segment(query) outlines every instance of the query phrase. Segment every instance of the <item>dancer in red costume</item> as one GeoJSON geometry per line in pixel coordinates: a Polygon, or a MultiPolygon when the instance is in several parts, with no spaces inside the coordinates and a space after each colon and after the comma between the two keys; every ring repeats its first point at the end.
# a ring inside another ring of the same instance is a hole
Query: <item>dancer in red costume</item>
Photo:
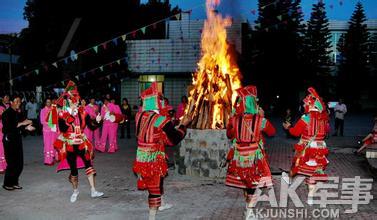
{"type": "Polygon", "coordinates": [[[137,185],[139,190],[148,190],[149,194],[148,198],[149,206],[149,219],[154,219],[158,210],[162,211],[162,210],[173,207],[172,205],[165,203],[162,198],[163,190],[163,182],[164,178],[167,174],[168,170],[165,151],[165,146],[169,145],[173,146],[179,143],[184,137],[186,133],[186,127],[189,123],[189,120],[183,121],[179,127],[175,128],[171,120],[162,113],[166,111],[162,94],[158,92],[157,83],[152,83],[151,87],[145,90],[141,95],[142,101],[142,111],[139,111],[136,116],[136,133],[138,144],[136,159],[134,163],[133,170],[138,177],[137,185]]]}
{"type": "Polygon", "coordinates": [[[57,101],[57,105],[61,108],[58,113],[58,122],[60,134],[54,144],[55,149],[59,151],[59,160],[63,163],[67,161],[71,172],[69,176],[69,180],[72,184],[74,190],[70,200],[72,203],[76,201],[79,194],[78,187],[78,157],[82,160],[84,164],[91,189],[91,198],[99,197],[104,194],[95,190],[95,178],[96,172],[92,166],[93,154],[93,148],[91,142],[88,140],[83,132],[86,125],[85,120],[86,115],[83,106],[79,107],[80,97],[74,82],[70,81],[67,86],[64,92],[57,101]]]}
{"type": "Polygon", "coordinates": [[[327,134],[327,129],[329,121],[329,117],[325,105],[314,88],[310,87],[308,90],[309,94],[303,99],[304,105],[305,113],[297,123],[292,128],[290,123],[283,123],[283,127],[288,130],[291,135],[298,137],[300,137],[300,141],[295,145],[295,154],[292,163],[292,167],[289,176],[286,173],[281,174],[286,182],[290,183],[289,177],[293,177],[298,174],[310,177],[306,179],[309,190],[307,203],[312,206],[313,202],[313,197],[315,190],[316,181],[326,181],[327,176],[324,171],[328,163],[326,156],[328,155],[328,150],[325,141],[324,141],[327,134]]]}
{"type": "Polygon", "coordinates": [[[261,187],[272,186],[271,174],[264,147],[265,142],[262,133],[266,133],[269,137],[275,134],[275,129],[269,121],[264,117],[264,113],[257,103],[257,88],[254,86],[248,86],[237,90],[238,96],[235,105],[235,114],[231,117],[227,126],[227,137],[232,140],[234,144],[228,155],[227,160],[229,164],[226,179],[226,185],[243,189],[246,201],[246,219],[251,218],[251,209],[255,204],[257,200],[256,196],[254,194],[256,188],[261,187]]]}

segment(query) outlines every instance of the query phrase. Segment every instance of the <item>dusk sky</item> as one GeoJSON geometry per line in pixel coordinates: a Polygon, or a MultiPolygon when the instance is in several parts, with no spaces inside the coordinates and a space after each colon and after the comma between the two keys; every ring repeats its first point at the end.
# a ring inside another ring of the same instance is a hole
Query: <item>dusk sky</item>
{"type": "MultiPolygon", "coordinates": [[[[23,10],[26,0],[0,0],[0,33],[13,33],[18,32],[23,28],[27,26],[27,22],[23,18],[23,10]]],[[[361,1],[363,3],[368,19],[377,19],[377,0],[323,0],[327,5],[327,10],[329,19],[334,20],[348,20],[350,17],[357,1],[361,1]],[[331,4],[332,8],[329,8],[331,4]]],[[[251,14],[251,10],[257,9],[257,0],[222,0],[222,3],[219,9],[223,13],[231,15],[236,18],[246,18],[251,21],[255,21],[256,15],[251,14]]],[[[206,0],[170,0],[173,6],[177,5],[184,10],[193,9],[192,18],[195,19],[200,19],[205,18],[204,4],[206,0]]],[[[302,0],[302,6],[306,18],[310,17],[311,5],[319,0],[302,0]]]]}

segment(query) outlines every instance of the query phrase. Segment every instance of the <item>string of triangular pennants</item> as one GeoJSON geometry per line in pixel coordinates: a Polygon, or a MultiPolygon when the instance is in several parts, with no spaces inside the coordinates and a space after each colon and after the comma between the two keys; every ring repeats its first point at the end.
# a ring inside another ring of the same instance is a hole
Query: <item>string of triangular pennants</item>
{"type": "MultiPolygon", "coordinates": [[[[88,75],[86,74],[94,73],[98,70],[104,73],[105,67],[110,67],[110,69],[113,65],[118,64],[116,65],[121,65],[122,61],[125,61],[126,64],[128,61],[128,57],[126,56],[121,58],[100,66],[98,66],[87,71],[83,72],[80,73],[75,75],[74,77],[78,82],[80,79],[80,77],[84,77],[84,78],[88,75]]],[[[66,81],[68,81],[72,78],[68,78],[61,81],[60,80],[61,85],[63,85],[64,86],[66,81]]],[[[46,86],[48,88],[52,86],[57,85],[55,84],[57,83],[46,86]]],[[[99,80],[103,79],[104,77],[100,77],[99,80]]],[[[104,76],[106,77],[108,76],[104,76]]]]}
{"type": "Polygon", "coordinates": [[[11,83],[15,80],[33,74],[39,75],[40,72],[42,68],[48,68],[48,66],[52,66],[56,68],[63,64],[61,63],[68,64],[69,60],[74,61],[78,60],[79,55],[82,55],[92,50],[94,52],[97,54],[99,52],[99,48],[103,48],[103,50],[106,50],[110,43],[113,43],[116,47],[121,39],[123,43],[124,42],[128,39],[129,36],[132,36],[132,38],[136,38],[137,33],[140,33],[145,34],[148,28],[153,27],[151,28],[156,29],[156,25],[160,23],[172,19],[170,18],[175,18],[178,20],[182,19],[181,18],[181,14],[183,13],[187,13],[191,14],[193,9],[191,9],[187,11],[183,11],[173,15],[157,21],[150,24],[134,30],[124,34],[103,42],[91,47],[78,52],[76,52],[72,50],[69,55],[56,61],[49,64],[41,64],[40,67],[34,69],[14,78],[9,80],[9,83],[11,83]]]}
{"type": "MultiPolygon", "coordinates": [[[[86,53],[92,50],[97,54],[99,52],[99,48],[103,48],[105,51],[109,45],[109,43],[113,43],[116,47],[121,39],[124,43],[127,39],[131,35],[134,39],[138,33],[146,34],[147,28],[153,27],[154,30],[157,24],[169,20],[174,17],[180,21],[182,13],[187,13],[191,14],[193,9],[206,5],[205,4],[201,4],[194,7],[189,10],[180,12],[142,27],[129,32],[111,39],[103,42],[91,47],[78,52],[72,50],[69,55],[49,64],[40,64],[44,67],[39,67],[34,69],[14,78],[9,80],[9,83],[12,85],[15,80],[19,80],[26,76],[29,76],[34,73],[37,75],[39,75],[41,68],[48,69],[48,65],[57,68],[64,62],[64,64],[68,64],[69,60],[74,61],[78,60],[78,56],[86,53]]],[[[283,20],[283,16],[293,12],[288,12],[277,16],[277,19],[281,21],[280,23],[272,25],[268,27],[264,27],[265,30],[268,31],[270,27],[285,23],[287,22],[283,20]]],[[[270,6],[277,4],[280,0],[275,1],[260,7],[263,9],[270,6]]],[[[254,15],[258,12],[255,8],[250,11],[254,15]]],[[[345,0],[339,0],[338,2],[341,7],[345,0]]],[[[329,4],[330,9],[334,9],[334,4],[329,4]]],[[[301,8],[298,8],[299,12],[301,12],[301,8]]],[[[258,27],[259,23],[254,26],[258,27]]],[[[321,2],[322,0],[318,0],[321,2]]]]}

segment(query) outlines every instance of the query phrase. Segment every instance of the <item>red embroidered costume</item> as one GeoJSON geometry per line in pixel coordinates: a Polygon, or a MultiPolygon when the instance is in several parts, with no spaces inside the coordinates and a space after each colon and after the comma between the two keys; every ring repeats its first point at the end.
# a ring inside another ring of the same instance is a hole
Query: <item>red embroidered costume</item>
{"type": "Polygon", "coordinates": [[[80,97],[74,82],[70,81],[67,86],[64,92],[58,100],[57,105],[61,108],[58,113],[58,122],[60,134],[54,144],[55,149],[59,152],[59,160],[63,163],[68,162],[71,171],[69,179],[73,186],[74,192],[71,198],[71,202],[75,202],[78,195],[78,180],[77,159],[80,158],[84,163],[86,169],[85,171],[91,186],[91,193],[92,197],[98,197],[103,195],[103,193],[97,192],[94,185],[94,177],[96,173],[92,165],[93,155],[93,147],[90,141],[88,140],[83,132],[86,125],[85,120],[86,114],[84,108],[79,106],[80,97]]]}
{"type": "MultiPolygon", "coordinates": [[[[289,128],[290,134],[297,137],[300,137],[300,141],[295,145],[295,154],[292,163],[291,176],[295,176],[297,174],[301,174],[310,177],[321,177],[316,179],[326,180],[327,176],[324,171],[328,163],[326,156],[328,155],[328,150],[324,141],[327,134],[327,129],[329,121],[329,117],[326,110],[326,106],[313,87],[308,89],[309,93],[303,101],[304,101],[305,114],[301,118],[293,127],[289,128]]],[[[306,179],[308,184],[315,184],[315,178],[306,179]]]]}
{"type": "Polygon", "coordinates": [[[227,158],[229,164],[228,167],[226,179],[226,185],[244,189],[244,193],[247,205],[247,216],[250,211],[257,198],[254,195],[255,188],[268,186],[272,186],[271,174],[264,146],[265,142],[262,133],[266,133],[269,137],[275,134],[275,129],[269,121],[264,116],[263,112],[259,107],[257,103],[257,88],[254,86],[248,86],[237,90],[238,96],[235,105],[235,114],[231,117],[227,126],[227,135],[229,139],[233,140],[233,147],[230,151],[227,158]]]}
{"type": "Polygon", "coordinates": [[[158,92],[157,83],[152,83],[151,87],[145,90],[141,95],[142,101],[143,101],[142,110],[137,113],[136,118],[136,133],[138,144],[136,159],[132,170],[139,176],[137,184],[139,190],[148,190],[149,194],[148,200],[150,209],[157,210],[161,203],[161,196],[163,193],[163,178],[167,175],[168,169],[165,151],[165,146],[169,145],[173,146],[179,143],[184,137],[187,129],[182,124],[177,130],[169,118],[161,114],[165,110],[164,101],[161,93],[158,92]]]}

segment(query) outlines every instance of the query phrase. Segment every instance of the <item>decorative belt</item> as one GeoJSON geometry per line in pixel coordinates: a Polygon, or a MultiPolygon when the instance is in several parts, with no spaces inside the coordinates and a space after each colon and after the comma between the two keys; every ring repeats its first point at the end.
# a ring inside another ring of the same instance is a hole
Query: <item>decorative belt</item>
{"type": "Polygon", "coordinates": [[[255,142],[253,143],[236,143],[236,147],[237,151],[241,153],[252,152],[258,149],[259,146],[257,142],[256,144],[255,142]]]}
{"type": "Polygon", "coordinates": [[[138,146],[138,150],[146,152],[153,152],[159,150],[163,147],[163,145],[154,143],[140,143],[139,141],[138,146]]]}
{"type": "Polygon", "coordinates": [[[318,141],[314,140],[312,141],[308,140],[304,140],[303,142],[302,140],[300,144],[303,144],[309,146],[311,148],[326,148],[327,146],[325,142],[326,141],[318,141]]]}

